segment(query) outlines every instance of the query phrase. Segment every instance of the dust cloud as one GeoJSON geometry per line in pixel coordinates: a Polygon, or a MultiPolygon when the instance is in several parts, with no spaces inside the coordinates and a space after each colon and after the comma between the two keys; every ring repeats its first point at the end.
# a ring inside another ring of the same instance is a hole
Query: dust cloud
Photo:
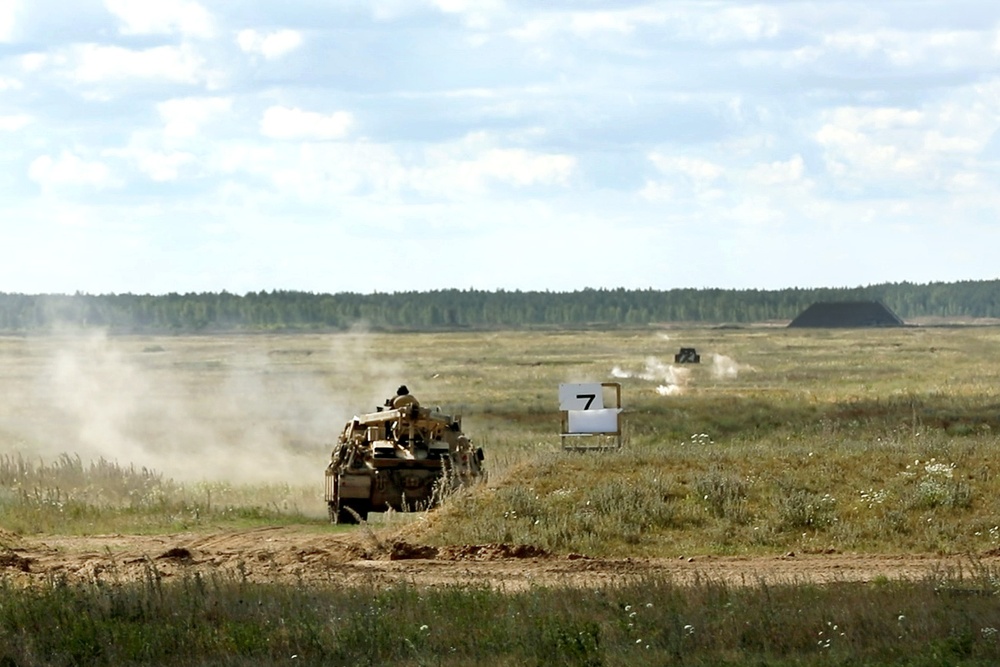
{"type": "Polygon", "coordinates": [[[345,422],[357,413],[371,411],[393,392],[405,370],[397,363],[376,362],[364,330],[343,334],[287,337],[275,336],[145,338],[73,333],[3,342],[6,373],[0,377],[0,398],[8,398],[0,408],[0,453],[50,460],[64,453],[78,455],[84,461],[101,459],[152,469],[178,481],[223,481],[233,483],[320,483],[331,449],[345,422]]]}
{"type": "MultiPolygon", "coordinates": [[[[693,385],[692,367],[669,364],[656,357],[648,357],[642,370],[630,370],[616,364],[611,370],[611,376],[618,379],[633,378],[659,383],[655,390],[661,396],[672,396],[684,394],[693,385]]],[[[727,381],[736,380],[742,371],[753,370],[752,367],[739,363],[727,356],[713,353],[710,368],[711,375],[717,381],[727,381]]]]}
{"type": "Polygon", "coordinates": [[[738,378],[739,374],[742,370],[753,370],[752,367],[738,363],[730,357],[719,354],[712,354],[712,366],[711,366],[713,377],[718,380],[734,380],[738,378]]]}
{"type": "Polygon", "coordinates": [[[683,393],[688,385],[691,373],[689,368],[676,366],[666,363],[655,357],[647,357],[644,368],[640,371],[627,370],[615,365],[611,372],[612,377],[621,378],[634,378],[661,383],[656,390],[660,395],[674,395],[683,393]]]}

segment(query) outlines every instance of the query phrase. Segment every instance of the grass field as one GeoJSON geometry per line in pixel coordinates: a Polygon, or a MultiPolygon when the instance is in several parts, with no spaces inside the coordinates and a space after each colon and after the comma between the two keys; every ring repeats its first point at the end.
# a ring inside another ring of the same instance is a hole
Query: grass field
{"type": "MultiPolygon", "coordinates": [[[[464,416],[465,431],[486,450],[490,484],[448,500],[420,536],[427,544],[527,543],[555,552],[619,557],[816,552],[985,554],[1000,549],[999,328],[942,326],[878,330],[793,330],[775,327],[423,334],[119,338],[84,335],[0,339],[0,527],[10,534],[154,532],[289,523],[323,525],[322,475],[332,443],[346,419],[380,404],[402,382],[422,401],[464,416]],[[623,385],[625,448],[614,453],[571,453],[560,449],[557,391],[560,382],[617,381],[623,385]],[[680,347],[697,347],[703,362],[679,367],[671,362],[680,347]]],[[[948,577],[912,584],[832,586],[679,587],[659,580],[637,589],[605,590],[601,604],[556,591],[504,597],[477,589],[443,592],[300,593],[276,586],[265,592],[238,581],[114,586],[8,592],[15,603],[0,608],[10,664],[163,664],[165,655],[146,634],[156,612],[187,615],[187,633],[163,635],[162,642],[202,647],[175,664],[268,664],[286,653],[315,664],[463,664],[472,658],[487,664],[866,664],[995,664],[1000,622],[995,573],[979,571],[973,583],[948,577]],[[471,621],[482,607],[494,609],[528,645],[505,652],[495,629],[448,621],[448,631],[431,639],[398,619],[399,608],[442,625],[441,608],[459,608],[471,621]],[[109,623],[77,628],[81,645],[40,645],[18,631],[28,613],[41,633],[53,617],[69,619],[74,605],[99,609],[109,623]],[[111,651],[121,618],[131,618],[147,649],[111,651]],[[640,599],[658,612],[637,638],[626,619],[640,599]],[[385,621],[396,628],[384,645],[366,633],[385,621]],[[249,598],[274,600],[248,616],[239,608],[249,598]],[[973,598],[940,595],[942,590],[974,591],[973,598]],[[324,612],[346,620],[332,626],[324,612]]]]}

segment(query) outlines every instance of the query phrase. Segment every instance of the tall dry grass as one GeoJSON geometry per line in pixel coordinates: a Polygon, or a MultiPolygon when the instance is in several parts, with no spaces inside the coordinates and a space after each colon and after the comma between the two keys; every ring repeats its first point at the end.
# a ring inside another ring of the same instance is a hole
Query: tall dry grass
{"type": "Polygon", "coordinates": [[[155,471],[101,459],[84,463],[80,457],[64,454],[52,461],[30,460],[21,455],[0,455],[0,526],[6,531],[23,534],[54,533],[70,534],[133,533],[137,534],[196,529],[200,527],[226,525],[236,527],[318,521],[306,515],[302,508],[315,503],[315,492],[303,487],[276,484],[234,485],[222,482],[178,483],[155,471]]]}
{"type": "Polygon", "coordinates": [[[1000,630],[996,615],[997,573],[984,568],[938,574],[916,582],[835,583],[822,586],[748,582],[740,587],[705,579],[681,586],[661,577],[591,589],[538,588],[511,593],[472,585],[425,589],[407,585],[351,587],[252,584],[235,577],[189,577],[166,582],[151,565],[144,582],[116,582],[113,571],[85,585],[55,581],[39,588],[21,589],[0,582],[0,663],[19,666],[178,665],[547,665],[583,666],[684,665],[991,665],[1000,660],[1000,630]]]}
{"type": "Polygon", "coordinates": [[[577,552],[605,556],[674,556],[698,553],[735,554],[820,551],[982,553],[1000,549],[999,479],[992,472],[1000,447],[993,437],[932,434],[898,440],[833,437],[796,438],[773,434],[757,440],[707,444],[702,438],[664,445],[634,444],[620,452],[596,454],[567,453],[555,450],[509,469],[488,486],[450,499],[432,525],[432,540],[442,543],[517,542],[536,544],[557,552],[577,552]]]}

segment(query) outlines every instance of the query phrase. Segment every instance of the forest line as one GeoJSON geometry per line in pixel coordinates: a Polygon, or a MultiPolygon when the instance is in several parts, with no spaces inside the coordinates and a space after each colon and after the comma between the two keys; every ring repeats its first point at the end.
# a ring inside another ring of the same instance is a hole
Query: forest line
{"type": "Polygon", "coordinates": [[[120,333],[171,333],[304,330],[346,330],[361,324],[373,330],[435,330],[607,326],[642,326],[655,323],[728,324],[740,325],[793,319],[813,302],[881,301],[904,321],[915,318],[1000,318],[1000,280],[918,284],[903,282],[848,288],[790,288],[778,290],[691,288],[665,290],[643,289],[586,289],[569,292],[455,289],[364,294],[354,293],[319,293],[284,290],[251,292],[241,295],[225,292],[150,294],[28,294],[0,293],[0,331],[7,333],[47,331],[63,327],[101,328],[120,333]]]}

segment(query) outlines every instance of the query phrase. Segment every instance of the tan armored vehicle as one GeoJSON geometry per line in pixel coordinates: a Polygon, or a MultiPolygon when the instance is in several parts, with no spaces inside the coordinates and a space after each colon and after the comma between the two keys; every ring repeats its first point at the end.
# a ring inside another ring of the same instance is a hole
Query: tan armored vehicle
{"type": "Polygon", "coordinates": [[[436,506],[444,495],[460,486],[478,482],[486,476],[482,466],[484,456],[481,448],[475,448],[461,430],[461,417],[442,414],[438,409],[424,408],[402,385],[396,395],[373,413],[357,416],[346,425],[332,453],[331,461],[326,470],[326,500],[333,523],[356,523],[367,519],[369,512],[422,510],[436,506]]]}

